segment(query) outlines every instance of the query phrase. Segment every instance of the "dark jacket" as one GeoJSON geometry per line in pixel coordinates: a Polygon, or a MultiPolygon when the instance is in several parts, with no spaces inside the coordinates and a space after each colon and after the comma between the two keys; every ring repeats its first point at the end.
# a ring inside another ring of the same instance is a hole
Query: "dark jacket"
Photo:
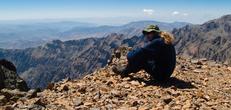
{"type": "Polygon", "coordinates": [[[127,56],[128,61],[130,64],[132,68],[139,68],[135,70],[137,71],[143,69],[156,79],[158,80],[162,80],[170,77],[174,70],[176,63],[176,55],[174,46],[172,45],[165,44],[164,39],[160,37],[158,37],[154,39],[145,46],[141,48],[139,48],[128,53],[127,56]]]}

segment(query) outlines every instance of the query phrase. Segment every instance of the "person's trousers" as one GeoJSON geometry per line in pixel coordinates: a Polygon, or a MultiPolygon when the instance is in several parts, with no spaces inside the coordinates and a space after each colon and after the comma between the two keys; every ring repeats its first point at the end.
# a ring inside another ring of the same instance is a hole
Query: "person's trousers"
{"type": "Polygon", "coordinates": [[[164,81],[166,80],[171,76],[169,75],[168,74],[159,72],[157,68],[156,69],[156,65],[155,61],[150,61],[134,60],[128,59],[128,64],[126,68],[127,72],[130,73],[135,73],[143,69],[149,74],[150,74],[152,78],[158,81],[164,81]]]}

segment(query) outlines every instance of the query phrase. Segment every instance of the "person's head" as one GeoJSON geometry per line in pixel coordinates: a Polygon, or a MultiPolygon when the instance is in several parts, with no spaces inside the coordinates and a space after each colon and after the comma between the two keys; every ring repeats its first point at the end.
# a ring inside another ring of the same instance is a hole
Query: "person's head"
{"type": "Polygon", "coordinates": [[[163,38],[166,44],[173,44],[174,38],[170,33],[166,32],[160,31],[159,27],[156,25],[150,25],[143,30],[143,34],[148,41],[152,41],[153,39],[161,37],[162,38],[163,38]]]}
{"type": "Polygon", "coordinates": [[[154,38],[159,37],[160,32],[161,32],[158,26],[156,25],[150,25],[143,30],[143,34],[148,41],[152,41],[154,38]]]}

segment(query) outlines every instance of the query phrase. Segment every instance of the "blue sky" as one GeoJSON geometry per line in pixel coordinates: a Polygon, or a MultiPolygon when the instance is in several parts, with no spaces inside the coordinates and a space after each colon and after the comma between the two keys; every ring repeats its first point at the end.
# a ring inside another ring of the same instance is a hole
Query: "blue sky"
{"type": "Polygon", "coordinates": [[[92,22],[102,24],[117,24],[124,23],[132,21],[145,20],[152,20],[168,22],[181,21],[186,22],[197,23],[202,23],[208,20],[216,18],[226,14],[231,14],[231,0],[0,0],[0,20],[10,20],[33,19],[75,19],[81,21],[88,22],[92,22]]]}

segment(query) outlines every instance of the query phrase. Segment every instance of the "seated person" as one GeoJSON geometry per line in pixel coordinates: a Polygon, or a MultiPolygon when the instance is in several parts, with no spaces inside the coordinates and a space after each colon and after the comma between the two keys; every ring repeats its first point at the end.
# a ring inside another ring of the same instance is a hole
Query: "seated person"
{"type": "Polygon", "coordinates": [[[149,26],[143,30],[143,34],[148,41],[148,44],[145,46],[134,50],[129,52],[127,55],[128,64],[123,67],[115,66],[111,69],[116,73],[122,76],[126,76],[130,73],[135,73],[143,69],[154,79],[158,81],[164,81],[168,79],[174,71],[176,63],[176,56],[175,49],[173,43],[174,37],[170,34],[169,33],[160,31],[159,27],[155,25],[151,25],[149,26]]]}

